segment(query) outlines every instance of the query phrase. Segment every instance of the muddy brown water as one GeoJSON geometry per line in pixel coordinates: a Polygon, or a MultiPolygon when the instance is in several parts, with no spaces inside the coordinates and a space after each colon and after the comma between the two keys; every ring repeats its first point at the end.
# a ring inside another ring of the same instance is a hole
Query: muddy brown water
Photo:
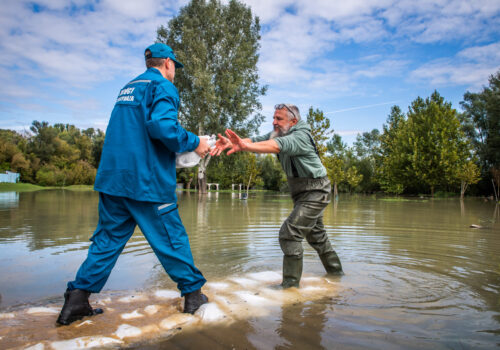
{"type": "MultiPolygon", "coordinates": [[[[480,199],[395,199],[360,196],[341,196],[338,202],[330,204],[325,211],[325,227],[343,263],[345,276],[329,279],[334,287],[314,294],[297,292],[293,299],[266,307],[267,313],[252,312],[260,305],[248,304],[245,310],[234,311],[232,322],[198,324],[160,337],[153,326],[140,340],[123,343],[119,347],[157,349],[474,349],[500,348],[500,210],[494,203],[480,199]]],[[[72,278],[86,255],[90,237],[97,223],[97,193],[59,190],[47,190],[26,193],[0,192],[0,315],[14,315],[12,320],[0,320],[13,325],[29,322],[20,316],[24,310],[36,307],[60,307],[66,282],[72,278]]],[[[280,272],[282,255],[277,238],[279,227],[293,206],[287,195],[267,194],[251,195],[248,200],[240,200],[236,194],[216,193],[200,196],[194,193],[179,193],[180,212],[189,235],[195,262],[209,281],[225,282],[256,273],[280,272]]],[[[160,301],[152,299],[133,306],[115,302],[114,297],[143,293],[150,295],[158,290],[175,290],[175,286],[166,275],[138,229],[120,257],[101,296],[93,295],[92,300],[111,297],[113,302],[105,306],[122,314],[160,301]]],[[[44,330],[47,342],[92,334],[92,328],[56,329],[53,323],[57,315],[47,315],[33,323],[32,333],[44,330]]],[[[312,280],[324,277],[322,266],[314,251],[305,243],[304,275],[312,280]]],[[[0,347],[23,347],[22,341],[13,339],[4,328],[0,333],[0,347]]],[[[164,302],[165,308],[154,317],[159,319],[180,309],[180,298],[164,302]]],[[[267,287],[266,282],[257,286],[239,285],[238,293],[243,293],[246,287],[256,295],[267,287]]],[[[106,324],[110,333],[120,325],[110,311],[106,324]]],[[[30,327],[24,337],[27,346],[43,340],[43,336],[29,337],[30,327]]],[[[218,290],[207,288],[214,299],[218,290]]],[[[45,349],[50,349],[50,343],[45,342],[45,349]]]]}

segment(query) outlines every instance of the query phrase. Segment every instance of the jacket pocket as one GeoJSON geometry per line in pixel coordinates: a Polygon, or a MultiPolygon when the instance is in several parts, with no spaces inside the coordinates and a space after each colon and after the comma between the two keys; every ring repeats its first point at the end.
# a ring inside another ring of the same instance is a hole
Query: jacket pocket
{"type": "Polygon", "coordinates": [[[171,244],[174,249],[178,249],[184,246],[187,240],[187,234],[183,225],[180,217],[178,211],[178,206],[175,204],[168,205],[164,205],[157,207],[157,213],[165,229],[171,244]]]}

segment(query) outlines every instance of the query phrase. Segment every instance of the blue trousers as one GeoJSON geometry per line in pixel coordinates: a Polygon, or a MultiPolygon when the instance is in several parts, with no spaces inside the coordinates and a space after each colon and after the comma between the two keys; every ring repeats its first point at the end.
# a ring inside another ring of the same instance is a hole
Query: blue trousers
{"type": "Polygon", "coordinates": [[[92,243],[89,248],[87,257],[78,270],[75,280],[68,283],[68,290],[80,289],[95,293],[101,292],[120,254],[133,233],[136,225],[138,225],[164,268],[172,280],[176,282],[182,296],[199,289],[205,284],[206,280],[194,264],[188,237],[179,215],[176,203],[159,203],[145,202],[99,193],[99,220],[98,225],[91,239],[92,243]]]}

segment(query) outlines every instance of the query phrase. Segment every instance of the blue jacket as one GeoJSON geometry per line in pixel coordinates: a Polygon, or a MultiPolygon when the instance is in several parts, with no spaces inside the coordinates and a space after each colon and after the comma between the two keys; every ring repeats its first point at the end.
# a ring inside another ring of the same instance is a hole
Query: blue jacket
{"type": "Polygon", "coordinates": [[[177,117],[179,106],[179,97],[177,89],[171,82],[164,78],[156,68],[149,68],[145,72],[126,84],[119,94],[108,124],[101,158],[94,187],[96,191],[116,196],[125,197],[140,201],[171,203],[178,201],[175,194],[176,186],[175,153],[195,150],[199,143],[199,137],[187,131],[179,124],[177,117]]]}

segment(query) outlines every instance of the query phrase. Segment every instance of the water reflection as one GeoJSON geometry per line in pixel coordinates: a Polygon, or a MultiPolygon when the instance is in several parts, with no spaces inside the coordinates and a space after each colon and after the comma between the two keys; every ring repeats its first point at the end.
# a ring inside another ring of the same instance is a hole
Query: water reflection
{"type": "Polygon", "coordinates": [[[0,210],[5,209],[13,208],[17,208],[18,207],[19,199],[19,193],[15,192],[0,192],[0,210]]]}
{"type": "Polygon", "coordinates": [[[311,302],[299,303],[289,307],[283,308],[282,314],[277,332],[284,344],[277,344],[274,348],[279,350],[284,349],[325,349],[322,344],[322,333],[327,321],[326,304],[323,300],[316,302],[311,302]]]}
{"type": "MultiPolygon", "coordinates": [[[[464,347],[489,348],[500,342],[500,213],[498,205],[480,200],[381,199],[359,196],[341,197],[326,208],[324,217],[325,227],[334,246],[342,261],[346,275],[340,281],[338,299],[289,306],[267,318],[255,318],[237,324],[233,335],[217,327],[212,331],[239,342],[238,348],[297,348],[305,338],[315,348],[332,348],[337,342],[354,347],[371,346],[368,337],[378,333],[376,345],[384,348],[390,343],[405,346],[405,339],[421,339],[419,344],[425,347],[439,343],[435,348],[458,347],[457,338],[463,339],[464,347]],[[471,229],[472,224],[479,224],[483,229],[471,229]]],[[[85,257],[88,242],[97,222],[97,194],[93,192],[48,191],[4,195],[0,210],[0,308],[7,308],[15,304],[59,297],[85,257]]],[[[195,261],[208,280],[263,270],[280,271],[282,254],[278,242],[279,227],[294,206],[287,195],[251,194],[247,200],[241,200],[238,195],[222,193],[199,194],[183,192],[179,194],[179,210],[189,235],[195,261]]],[[[106,286],[106,290],[126,290],[173,287],[138,228],[120,258],[106,286]]],[[[305,243],[304,273],[318,276],[324,273],[316,253],[305,243]]]]}

